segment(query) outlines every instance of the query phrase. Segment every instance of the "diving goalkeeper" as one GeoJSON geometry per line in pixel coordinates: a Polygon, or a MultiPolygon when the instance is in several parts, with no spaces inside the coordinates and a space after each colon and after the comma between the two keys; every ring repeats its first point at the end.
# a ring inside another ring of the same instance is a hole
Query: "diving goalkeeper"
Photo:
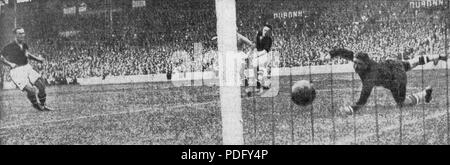
{"type": "Polygon", "coordinates": [[[356,73],[358,74],[362,81],[362,89],[359,100],[353,105],[340,108],[339,111],[343,114],[353,114],[362,108],[366,103],[371,93],[372,89],[376,86],[380,86],[390,90],[396,103],[400,107],[413,106],[423,102],[428,103],[432,100],[432,88],[429,86],[423,91],[406,96],[407,76],[406,72],[411,70],[418,65],[423,65],[429,62],[434,62],[435,66],[439,60],[447,60],[447,56],[433,55],[420,56],[407,61],[395,60],[389,59],[381,62],[377,62],[369,58],[367,53],[360,52],[355,54],[353,51],[341,48],[330,51],[330,58],[340,57],[354,62],[354,68],[356,73]]]}

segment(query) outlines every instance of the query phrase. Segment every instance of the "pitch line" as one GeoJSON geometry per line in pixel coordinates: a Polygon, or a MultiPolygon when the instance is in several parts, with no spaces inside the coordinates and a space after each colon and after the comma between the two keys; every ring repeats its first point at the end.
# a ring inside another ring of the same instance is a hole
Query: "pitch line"
{"type": "MultiPolygon", "coordinates": [[[[336,145],[348,145],[352,144],[353,141],[354,143],[354,136],[346,136],[341,138],[336,141],[336,145]]],[[[428,116],[424,119],[426,120],[430,120],[438,118],[447,114],[446,111],[441,112],[437,113],[428,116]]],[[[391,125],[393,126],[384,127],[386,128],[380,130],[380,132],[387,132],[399,129],[399,127],[395,125],[391,125]]],[[[367,133],[360,136],[358,136],[360,140],[368,139],[369,137],[376,136],[376,133],[367,133]]],[[[415,124],[423,121],[420,119],[414,119],[406,122],[403,122],[403,125],[408,125],[415,124]]]]}
{"type": "MultiPolygon", "coordinates": [[[[163,107],[152,107],[148,108],[145,108],[134,110],[123,111],[104,114],[98,114],[87,116],[83,116],[72,118],[66,118],[54,120],[48,120],[43,122],[33,123],[15,125],[0,127],[0,129],[11,129],[16,128],[29,126],[46,124],[62,122],[69,121],[74,121],[92,118],[103,117],[116,115],[136,113],[152,110],[160,110],[165,108],[163,107]]],[[[168,109],[174,109],[189,106],[200,106],[217,103],[219,101],[211,101],[207,102],[191,104],[187,104],[172,106],[166,108],[168,109]]],[[[200,108],[203,109],[205,108],[200,108]]]]}

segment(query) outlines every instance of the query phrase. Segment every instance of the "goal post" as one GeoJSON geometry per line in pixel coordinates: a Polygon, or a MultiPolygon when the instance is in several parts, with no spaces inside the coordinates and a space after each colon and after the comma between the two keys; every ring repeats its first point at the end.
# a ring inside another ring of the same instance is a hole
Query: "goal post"
{"type": "Polygon", "coordinates": [[[220,96],[221,113],[222,121],[222,129],[223,145],[243,145],[244,142],[243,137],[243,126],[241,102],[240,75],[239,73],[240,69],[240,59],[237,50],[237,38],[236,34],[237,30],[236,21],[236,4],[235,0],[215,0],[217,24],[218,48],[220,96]]]}

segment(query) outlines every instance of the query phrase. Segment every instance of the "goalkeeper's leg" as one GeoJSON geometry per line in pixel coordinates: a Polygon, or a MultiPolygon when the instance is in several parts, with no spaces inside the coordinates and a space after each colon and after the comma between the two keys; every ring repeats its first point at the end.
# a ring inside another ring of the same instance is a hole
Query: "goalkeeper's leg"
{"type": "Polygon", "coordinates": [[[436,66],[440,59],[441,60],[446,61],[447,59],[447,57],[446,56],[438,55],[424,55],[422,56],[416,57],[410,60],[408,60],[408,62],[410,65],[409,71],[410,70],[414,68],[419,65],[423,65],[427,63],[432,62],[433,62],[436,66]]]}
{"type": "Polygon", "coordinates": [[[421,103],[429,103],[432,99],[432,89],[429,85],[426,89],[420,92],[406,96],[406,98],[403,104],[405,106],[413,106],[417,105],[421,103]]]}

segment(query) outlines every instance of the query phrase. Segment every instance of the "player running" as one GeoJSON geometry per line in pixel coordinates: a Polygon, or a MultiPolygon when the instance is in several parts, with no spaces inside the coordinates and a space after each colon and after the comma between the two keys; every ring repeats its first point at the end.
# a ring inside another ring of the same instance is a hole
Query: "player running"
{"type": "MultiPolygon", "coordinates": [[[[259,30],[256,37],[256,44],[254,43],[244,36],[238,33],[237,34],[237,48],[239,53],[243,60],[243,64],[241,69],[241,77],[244,77],[244,87],[255,86],[256,81],[256,86],[257,92],[261,93],[265,91],[262,89],[269,89],[271,85],[270,76],[270,56],[269,52],[271,51],[272,43],[272,39],[270,35],[272,28],[272,26],[265,24],[260,32],[259,30]],[[248,73],[244,73],[245,68],[250,69],[249,65],[253,66],[253,70],[255,77],[255,81],[250,80],[250,76],[248,73]],[[250,52],[246,53],[244,51],[245,45],[250,46],[250,52]],[[256,47],[256,51],[252,50],[256,47]]],[[[248,96],[251,92],[251,88],[244,88],[248,96]]],[[[217,37],[212,37],[213,40],[217,39],[217,37]]]]}
{"type": "Polygon", "coordinates": [[[10,76],[12,80],[19,89],[27,93],[27,97],[30,101],[35,109],[42,111],[51,111],[53,110],[45,105],[46,100],[46,96],[44,80],[38,72],[36,72],[28,62],[28,58],[42,63],[44,60],[42,57],[34,55],[28,52],[29,46],[24,42],[25,36],[25,30],[19,27],[14,29],[13,32],[15,36],[15,40],[11,43],[5,46],[0,53],[0,61],[7,65],[11,68],[10,72],[10,76]]]}
{"type": "Polygon", "coordinates": [[[406,96],[407,75],[406,72],[411,70],[418,65],[423,65],[429,62],[434,62],[435,66],[440,59],[446,61],[448,57],[437,55],[420,56],[407,61],[393,60],[389,59],[381,62],[377,62],[369,58],[368,54],[360,52],[354,56],[354,52],[346,49],[341,48],[330,51],[330,58],[338,57],[355,62],[354,63],[354,67],[355,71],[360,77],[362,81],[362,89],[359,100],[353,105],[340,108],[339,111],[343,114],[349,115],[356,112],[365,105],[371,93],[372,89],[376,86],[381,86],[391,91],[395,101],[399,107],[410,106],[416,105],[422,102],[429,103],[432,98],[432,88],[429,86],[423,91],[410,95],[406,96]]]}

